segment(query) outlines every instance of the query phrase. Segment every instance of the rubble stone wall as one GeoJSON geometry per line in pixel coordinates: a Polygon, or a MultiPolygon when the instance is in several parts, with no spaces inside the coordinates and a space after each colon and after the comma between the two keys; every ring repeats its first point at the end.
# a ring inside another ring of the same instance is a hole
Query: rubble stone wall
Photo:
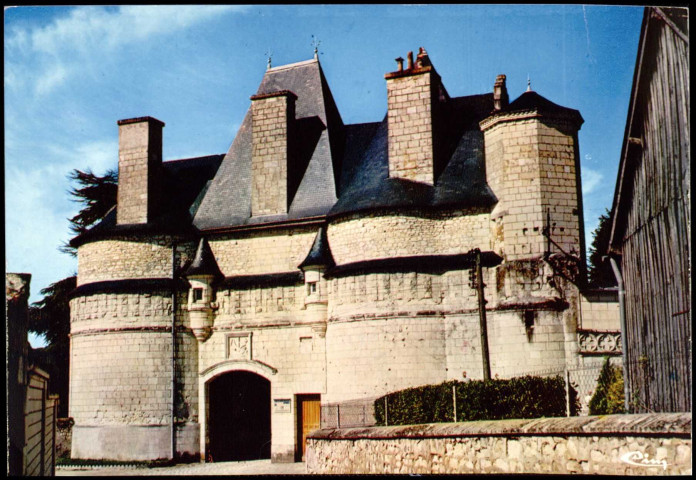
{"type": "Polygon", "coordinates": [[[317,474],[487,474],[491,473],[641,475],[691,475],[691,413],[670,413],[666,414],[614,415],[592,417],[548,418],[525,420],[503,420],[405,426],[318,430],[309,435],[306,458],[308,473],[317,474]]]}
{"type": "Polygon", "coordinates": [[[329,242],[334,259],[338,265],[366,260],[423,255],[436,255],[463,254],[476,247],[484,251],[490,249],[490,214],[464,210],[456,210],[437,213],[411,215],[397,214],[386,215],[377,213],[356,215],[330,224],[328,231],[329,242]]]}

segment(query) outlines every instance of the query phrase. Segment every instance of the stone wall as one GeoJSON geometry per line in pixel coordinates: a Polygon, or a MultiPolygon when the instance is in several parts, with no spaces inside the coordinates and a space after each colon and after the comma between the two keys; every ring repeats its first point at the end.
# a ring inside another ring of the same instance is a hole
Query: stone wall
{"type": "Polygon", "coordinates": [[[580,296],[580,317],[581,321],[580,328],[587,330],[612,331],[620,331],[620,313],[618,299],[614,294],[612,299],[606,296],[600,297],[596,295],[584,294],[580,296]]]}
{"type": "MultiPolygon", "coordinates": [[[[486,155],[486,174],[488,183],[499,200],[492,216],[494,222],[493,229],[497,237],[497,245],[509,261],[541,255],[546,250],[546,238],[542,235],[548,209],[550,216],[551,237],[564,251],[579,256],[583,255],[581,245],[581,223],[578,194],[576,146],[576,136],[568,132],[567,125],[557,125],[531,115],[510,115],[483,121],[486,155]]],[[[554,246],[552,252],[558,250],[554,246]]]]}
{"type": "MultiPolygon", "coordinates": [[[[78,250],[78,286],[95,282],[125,279],[158,278],[172,278],[172,237],[166,236],[158,236],[144,239],[133,236],[122,236],[84,244],[78,250]]],[[[181,265],[194,257],[196,244],[192,242],[183,242],[177,246],[177,265],[181,265]]]]}
{"type": "Polygon", "coordinates": [[[220,235],[209,239],[209,243],[221,270],[225,276],[270,274],[275,273],[298,272],[298,266],[308,254],[318,230],[318,226],[312,227],[300,227],[258,232],[220,235]]]}
{"type": "Polygon", "coordinates": [[[353,215],[343,220],[331,223],[327,232],[332,253],[337,265],[367,260],[422,255],[441,255],[466,253],[474,247],[485,251],[490,249],[490,214],[469,210],[455,210],[427,214],[420,212],[411,216],[402,214],[388,215],[374,213],[370,214],[353,215]]]}
{"type": "Polygon", "coordinates": [[[399,178],[426,183],[432,185],[435,178],[434,153],[432,84],[436,75],[433,70],[423,69],[417,73],[404,73],[394,78],[387,75],[388,127],[389,135],[388,139],[389,175],[393,178],[399,178]]]}
{"type": "Polygon", "coordinates": [[[146,223],[151,220],[161,199],[162,151],[162,133],[163,123],[151,117],[144,117],[119,121],[119,163],[117,204],[117,224],[139,224],[146,223]]]}
{"type": "MultiPolygon", "coordinates": [[[[244,370],[260,375],[271,383],[271,403],[278,399],[291,400],[290,409],[285,411],[273,410],[271,420],[272,438],[271,453],[273,461],[290,462],[294,460],[297,423],[296,394],[326,394],[326,370],[325,363],[326,353],[323,329],[316,330],[311,325],[291,324],[285,320],[274,324],[249,324],[239,328],[229,324],[214,327],[211,337],[199,346],[199,369],[200,373],[199,394],[205,392],[205,384],[217,376],[233,371],[244,370]]],[[[199,402],[199,418],[204,418],[206,405],[199,402]]]]}
{"type": "MultiPolygon", "coordinates": [[[[84,244],[79,249],[78,285],[83,286],[96,282],[123,280],[118,289],[84,292],[71,300],[71,354],[70,415],[75,421],[72,438],[71,458],[93,458],[146,460],[171,457],[172,381],[172,292],[167,288],[138,286],[128,280],[147,278],[172,278],[172,243],[177,240],[169,236],[158,236],[145,241],[128,235],[84,244]],[[110,435],[118,435],[121,440],[116,440],[110,435]]],[[[190,428],[197,420],[198,407],[197,358],[197,343],[188,330],[188,316],[184,310],[187,292],[179,292],[176,311],[177,337],[177,388],[174,407],[176,418],[180,423],[177,446],[179,453],[197,454],[197,428],[190,428]]],[[[178,269],[193,257],[195,246],[194,242],[177,242],[175,265],[178,269]]]]}
{"type": "Polygon", "coordinates": [[[290,136],[288,129],[295,116],[295,102],[297,98],[292,92],[280,92],[273,94],[252,96],[252,117],[251,212],[252,216],[278,214],[287,212],[289,204],[288,177],[290,146],[290,136]]]}
{"type": "Polygon", "coordinates": [[[691,475],[691,413],[615,415],[595,417],[547,418],[527,420],[503,420],[405,426],[318,430],[309,435],[306,458],[308,472],[316,474],[504,474],[514,473],[543,474],[691,475]]]}

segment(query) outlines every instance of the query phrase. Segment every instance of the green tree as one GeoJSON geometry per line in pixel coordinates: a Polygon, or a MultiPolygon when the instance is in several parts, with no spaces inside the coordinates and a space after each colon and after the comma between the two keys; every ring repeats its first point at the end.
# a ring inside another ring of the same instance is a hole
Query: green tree
{"type": "Polygon", "coordinates": [[[625,413],[624,404],[624,384],[622,367],[611,365],[609,357],[606,357],[605,361],[599,375],[596,389],[594,394],[589,403],[589,411],[590,415],[616,414],[625,413]]]}
{"type": "MultiPolygon", "coordinates": [[[[82,208],[76,215],[69,219],[71,232],[76,235],[83,233],[103,218],[116,203],[117,199],[117,189],[118,175],[116,171],[110,169],[102,176],[98,176],[89,169],[85,172],[75,169],[67,175],[70,180],[77,183],[77,186],[70,189],[69,193],[74,201],[82,204],[82,208]]],[[[66,243],[59,249],[63,252],[75,256],[77,250],[66,243]]]]}
{"type": "Polygon", "coordinates": [[[49,389],[52,393],[56,393],[60,395],[59,416],[63,417],[67,415],[68,409],[68,396],[70,343],[69,339],[70,323],[69,293],[76,288],[76,277],[72,276],[54,283],[41,290],[42,299],[32,304],[29,317],[29,329],[39,335],[43,335],[47,343],[46,347],[32,350],[30,354],[32,359],[50,373],[50,384],[49,389]]]}
{"type": "MultiPolygon", "coordinates": [[[[47,346],[43,348],[33,349],[31,353],[33,360],[47,370],[51,377],[50,391],[60,395],[59,416],[64,417],[68,412],[70,334],[70,310],[69,306],[70,294],[76,287],[76,276],[71,276],[56,282],[41,290],[43,298],[30,306],[30,322],[29,329],[33,332],[44,336],[47,346]]],[[[75,236],[83,233],[100,221],[116,203],[117,195],[117,171],[109,170],[102,176],[96,175],[89,169],[85,172],[75,169],[67,177],[77,184],[68,191],[73,201],[83,204],[81,210],[70,219],[70,230],[75,236]]],[[[76,249],[67,244],[60,247],[60,251],[76,256],[76,249]]]]}
{"type": "Polygon", "coordinates": [[[590,252],[588,270],[588,285],[592,288],[605,288],[617,285],[610,263],[607,261],[603,261],[609,241],[611,225],[610,221],[610,213],[608,209],[599,218],[599,222],[597,227],[593,233],[593,240],[590,248],[590,252]]]}

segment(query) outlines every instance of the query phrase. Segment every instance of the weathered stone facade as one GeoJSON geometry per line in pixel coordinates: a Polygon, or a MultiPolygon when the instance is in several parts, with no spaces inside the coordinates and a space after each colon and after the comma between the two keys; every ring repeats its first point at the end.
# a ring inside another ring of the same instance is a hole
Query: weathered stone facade
{"type": "Polygon", "coordinates": [[[252,137],[252,215],[265,215],[283,213],[287,212],[288,204],[288,159],[290,155],[290,144],[292,136],[289,128],[295,119],[295,112],[294,103],[297,97],[291,92],[278,92],[278,94],[253,96],[252,101],[253,130],[252,137]]]}
{"type": "MultiPolygon", "coordinates": [[[[387,76],[389,112],[382,124],[343,125],[317,60],[268,70],[235,141],[217,170],[185,192],[183,175],[168,194],[184,203],[162,208],[161,217],[124,219],[111,212],[96,229],[78,238],[78,287],[72,298],[71,415],[74,419],[72,456],[80,458],[146,459],[188,454],[209,459],[226,433],[218,424],[226,410],[244,409],[238,399],[247,394],[271,416],[267,434],[248,455],[266,455],[279,462],[302,457],[313,405],[347,401],[421,384],[483,376],[478,296],[470,276],[476,251],[482,251],[491,374],[506,377],[543,369],[572,367],[580,362],[578,336],[582,282],[577,267],[583,252],[577,133],[581,120],[577,112],[540,102],[515,106],[487,95],[450,99],[423,49],[416,64],[387,76]],[[250,372],[269,388],[270,394],[232,390],[240,372],[250,372]],[[216,394],[223,378],[231,380],[227,399],[216,394]]],[[[209,157],[161,164],[171,181],[183,167],[213,161],[209,157]]],[[[149,177],[164,170],[148,167],[149,177]]]]}

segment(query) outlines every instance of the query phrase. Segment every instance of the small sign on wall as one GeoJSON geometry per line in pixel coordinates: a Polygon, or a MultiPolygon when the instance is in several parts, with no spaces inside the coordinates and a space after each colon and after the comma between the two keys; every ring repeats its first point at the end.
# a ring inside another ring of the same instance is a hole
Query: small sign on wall
{"type": "Polygon", "coordinates": [[[291,399],[273,399],[274,407],[274,412],[279,413],[291,413],[291,399]]]}

